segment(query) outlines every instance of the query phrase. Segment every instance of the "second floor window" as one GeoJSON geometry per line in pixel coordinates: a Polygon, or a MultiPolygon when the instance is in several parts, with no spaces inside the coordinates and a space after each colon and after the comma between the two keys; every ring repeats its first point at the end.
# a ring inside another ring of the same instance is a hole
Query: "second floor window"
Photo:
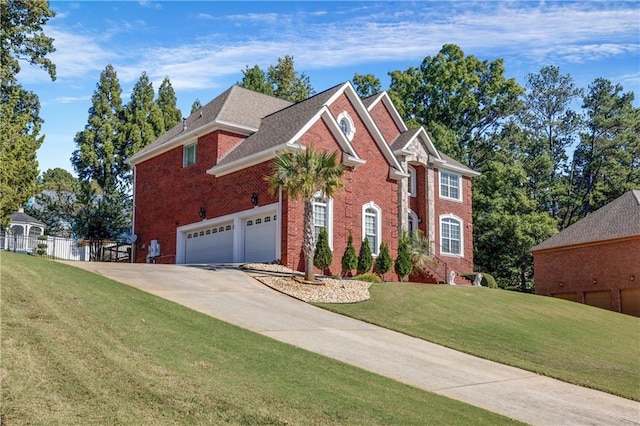
{"type": "Polygon", "coordinates": [[[193,144],[186,145],[184,146],[183,157],[183,167],[187,167],[188,166],[196,163],[196,161],[197,143],[191,143],[193,144]]]}
{"type": "Polygon", "coordinates": [[[439,172],[440,180],[440,197],[447,198],[455,200],[462,200],[460,184],[460,175],[453,173],[442,171],[439,172]]]}

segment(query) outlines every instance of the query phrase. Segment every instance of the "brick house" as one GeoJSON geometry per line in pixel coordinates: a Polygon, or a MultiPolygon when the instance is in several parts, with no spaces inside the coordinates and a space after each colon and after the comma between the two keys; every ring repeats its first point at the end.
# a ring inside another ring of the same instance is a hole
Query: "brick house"
{"type": "Polygon", "coordinates": [[[327,229],[334,260],[329,271],[340,274],[340,261],[351,231],[357,252],[363,239],[368,238],[374,255],[378,254],[380,242],[386,242],[395,260],[399,232],[403,229],[421,229],[432,242],[434,252],[440,260],[429,278],[433,281],[446,281],[444,271],[469,272],[473,270],[471,180],[477,173],[437,151],[424,128],[408,129],[385,91],[361,101],[350,82],[346,82],[295,104],[234,85],[129,159],[134,168],[134,231],[137,236],[134,259],[138,262],[199,263],[279,262],[296,270],[304,269],[302,249],[303,202],[268,192],[265,177],[272,173],[271,163],[277,152],[300,150],[306,147],[338,153],[345,170],[343,190],[330,200],[319,194],[314,203],[314,223],[317,233],[322,226],[327,229]]]}
{"type": "Polygon", "coordinates": [[[633,315],[640,316],[640,190],[632,190],[594,212],[531,249],[534,258],[535,290],[536,294],[556,297],[633,315]]]}

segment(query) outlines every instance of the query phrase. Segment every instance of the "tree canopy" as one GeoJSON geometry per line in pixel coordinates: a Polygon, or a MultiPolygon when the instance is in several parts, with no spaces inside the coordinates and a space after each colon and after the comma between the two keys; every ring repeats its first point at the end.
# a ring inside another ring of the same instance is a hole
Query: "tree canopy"
{"type": "Polygon", "coordinates": [[[247,89],[270,95],[293,102],[298,102],[306,99],[315,93],[308,76],[304,73],[298,73],[295,69],[293,56],[286,55],[284,58],[278,58],[278,64],[269,66],[267,70],[263,70],[257,65],[251,67],[247,66],[242,72],[244,76],[238,85],[247,89]]]}
{"type": "Polygon", "coordinates": [[[47,71],[53,81],[56,77],[56,66],[47,56],[54,51],[53,39],[45,35],[43,27],[54,14],[46,0],[35,0],[28,2],[9,0],[3,0],[0,4],[0,127],[2,134],[0,141],[0,192],[2,196],[2,202],[0,206],[0,226],[7,226],[12,213],[18,210],[37,190],[38,164],[36,158],[36,152],[43,142],[44,136],[39,135],[41,129],[40,104],[38,97],[35,93],[26,90],[19,84],[18,75],[21,69],[20,60],[47,71]]]}

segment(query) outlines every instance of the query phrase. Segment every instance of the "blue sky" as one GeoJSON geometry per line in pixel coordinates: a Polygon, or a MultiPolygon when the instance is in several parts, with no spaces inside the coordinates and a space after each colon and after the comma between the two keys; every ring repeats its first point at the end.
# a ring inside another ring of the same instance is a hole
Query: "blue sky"
{"type": "Polygon", "coordinates": [[[585,87],[597,77],[607,78],[640,96],[640,2],[530,2],[526,1],[452,2],[445,1],[383,2],[325,2],[111,1],[51,1],[50,6],[58,14],[45,25],[45,33],[54,38],[57,51],[49,56],[57,66],[57,80],[51,83],[46,72],[24,65],[18,77],[24,87],[39,94],[45,142],[38,152],[40,171],[58,167],[74,172],[69,159],[75,149],[74,135],[86,125],[91,98],[101,73],[108,63],[115,67],[123,90],[123,103],[128,103],[133,86],[144,70],[148,73],[156,91],[164,77],[168,75],[177,94],[178,106],[186,117],[196,97],[204,104],[241,79],[243,68],[257,64],[264,68],[286,55],[293,55],[296,69],[307,74],[317,92],[351,79],[355,73],[376,75],[387,89],[389,82],[388,72],[419,65],[426,56],[433,56],[447,43],[457,44],[468,54],[484,60],[504,59],[507,77],[514,77],[523,86],[527,73],[537,73],[545,64],[559,66],[561,73],[571,75],[579,87],[585,87]]]}

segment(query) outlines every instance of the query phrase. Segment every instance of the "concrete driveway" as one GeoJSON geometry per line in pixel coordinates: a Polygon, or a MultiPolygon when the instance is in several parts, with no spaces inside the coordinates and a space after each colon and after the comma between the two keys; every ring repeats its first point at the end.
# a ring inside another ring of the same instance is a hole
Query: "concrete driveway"
{"type": "Polygon", "coordinates": [[[471,404],[530,424],[541,425],[640,425],[640,403],[534,374],[530,372],[478,358],[320,309],[279,293],[263,285],[238,269],[218,267],[205,268],[177,265],[126,264],[109,263],[64,262],[113,279],[211,316],[272,338],[333,358],[412,386],[471,404]]]}

